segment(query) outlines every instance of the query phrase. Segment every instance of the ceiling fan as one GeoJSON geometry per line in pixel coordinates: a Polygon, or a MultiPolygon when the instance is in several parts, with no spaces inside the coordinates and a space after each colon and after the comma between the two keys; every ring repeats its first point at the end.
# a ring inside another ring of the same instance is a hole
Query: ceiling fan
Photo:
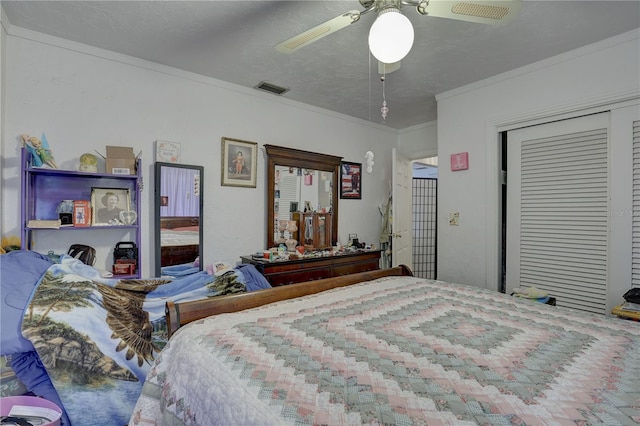
{"type": "Polygon", "coordinates": [[[515,15],[519,9],[521,0],[364,0],[359,0],[364,10],[351,10],[280,43],[275,47],[279,52],[291,53],[343,28],[360,20],[361,16],[373,11],[377,12],[378,16],[370,29],[369,38],[369,46],[372,54],[386,69],[387,73],[399,68],[399,62],[411,49],[414,37],[413,28],[409,20],[400,12],[403,6],[414,6],[419,14],[443,18],[489,24],[494,24],[503,22],[515,15]]]}

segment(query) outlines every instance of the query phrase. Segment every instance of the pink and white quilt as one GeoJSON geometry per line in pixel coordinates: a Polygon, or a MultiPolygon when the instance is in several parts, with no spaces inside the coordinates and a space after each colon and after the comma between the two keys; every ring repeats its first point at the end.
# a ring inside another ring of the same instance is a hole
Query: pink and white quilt
{"type": "Polygon", "coordinates": [[[129,425],[168,424],[207,425],[306,425],[386,424],[407,425],[627,425],[640,423],[640,323],[593,315],[519,299],[479,288],[411,277],[390,277],[232,314],[226,314],[197,321],[179,330],[155,361],[149,372],[129,425]]]}

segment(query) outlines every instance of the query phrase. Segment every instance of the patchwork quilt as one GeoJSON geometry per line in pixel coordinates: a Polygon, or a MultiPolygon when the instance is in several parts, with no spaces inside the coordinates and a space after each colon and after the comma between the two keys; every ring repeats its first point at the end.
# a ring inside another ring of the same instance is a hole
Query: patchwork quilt
{"type": "Polygon", "coordinates": [[[519,299],[478,288],[411,277],[390,277],[231,314],[202,319],[179,330],[153,363],[129,424],[244,425],[320,424],[331,425],[390,425],[627,425],[640,423],[640,323],[598,316],[519,299]]]}

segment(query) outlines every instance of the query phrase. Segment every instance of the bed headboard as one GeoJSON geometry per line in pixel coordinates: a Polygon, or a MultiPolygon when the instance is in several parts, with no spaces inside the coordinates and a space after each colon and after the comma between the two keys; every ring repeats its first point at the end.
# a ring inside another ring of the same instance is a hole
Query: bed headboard
{"type": "Polygon", "coordinates": [[[182,326],[194,321],[213,315],[235,312],[264,305],[282,300],[286,300],[335,288],[347,286],[388,276],[413,276],[412,270],[404,265],[392,268],[370,271],[330,278],[275,287],[268,289],[244,293],[229,294],[196,301],[177,303],[170,301],[166,303],[165,313],[169,337],[182,326]]]}
{"type": "Polygon", "coordinates": [[[200,222],[200,218],[197,216],[190,217],[188,216],[166,216],[160,218],[160,223],[161,229],[171,229],[187,227],[195,226],[199,226],[200,222]]]}

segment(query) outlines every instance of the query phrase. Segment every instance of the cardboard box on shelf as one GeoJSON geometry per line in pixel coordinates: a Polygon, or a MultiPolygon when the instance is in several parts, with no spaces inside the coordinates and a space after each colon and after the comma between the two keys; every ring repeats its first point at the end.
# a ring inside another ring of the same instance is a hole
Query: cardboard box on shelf
{"type": "Polygon", "coordinates": [[[112,146],[106,146],[106,173],[116,174],[135,175],[136,173],[136,158],[132,147],[112,146]]]}

